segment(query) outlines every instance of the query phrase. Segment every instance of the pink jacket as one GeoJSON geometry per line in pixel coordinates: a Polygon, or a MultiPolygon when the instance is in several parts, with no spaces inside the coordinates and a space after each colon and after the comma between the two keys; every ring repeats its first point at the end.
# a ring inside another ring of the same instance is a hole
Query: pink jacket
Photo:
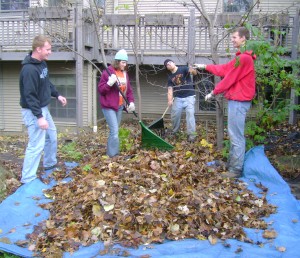
{"type": "MultiPolygon", "coordinates": [[[[115,86],[114,84],[111,88],[107,83],[109,76],[106,70],[104,71],[103,71],[102,75],[98,84],[99,99],[101,107],[101,108],[105,108],[112,109],[116,111],[118,111],[119,105],[119,90],[115,86]]],[[[127,90],[125,95],[129,103],[134,101],[134,97],[132,89],[129,78],[128,74],[126,71],[127,90]]],[[[111,74],[115,73],[115,69],[111,66],[109,66],[108,69],[109,70],[111,74]]]]}
{"type": "Polygon", "coordinates": [[[206,70],[213,74],[217,76],[223,77],[223,79],[218,83],[213,91],[214,94],[224,93],[225,98],[229,100],[244,101],[250,101],[254,98],[255,94],[255,74],[254,61],[256,58],[256,56],[252,54],[252,51],[246,51],[242,53],[238,51],[235,58],[229,62],[225,64],[215,65],[207,65],[206,70]]]}

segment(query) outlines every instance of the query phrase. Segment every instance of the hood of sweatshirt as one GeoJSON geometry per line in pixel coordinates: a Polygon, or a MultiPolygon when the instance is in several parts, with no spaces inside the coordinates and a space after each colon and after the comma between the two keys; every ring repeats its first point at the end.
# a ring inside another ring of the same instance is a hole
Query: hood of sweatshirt
{"type": "Polygon", "coordinates": [[[254,54],[252,50],[248,50],[241,52],[240,50],[236,52],[236,56],[238,56],[242,54],[245,54],[251,56],[254,61],[256,58],[257,58],[255,54],[254,54]]]}
{"type": "Polygon", "coordinates": [[[30,64],[40,64],[44,61],[40,61],[34,58],[32,58],[32,52],[30,52],[24,59],[21,64],[23,65],[30,64]]]}

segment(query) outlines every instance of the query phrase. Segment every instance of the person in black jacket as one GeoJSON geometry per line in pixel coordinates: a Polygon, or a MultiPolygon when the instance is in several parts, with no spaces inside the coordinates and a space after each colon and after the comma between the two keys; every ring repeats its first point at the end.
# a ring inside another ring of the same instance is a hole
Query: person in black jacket
{"type": "Polygon", "coordinates": [[[169,59],[164,60],[164,65],[168,71],[168,104],[171,109],[171,117],[173,132],[176,136],[180,128],[180,125],[182,113],[184,110],[186,113],[186,129],[188,137],[187,140],[190,142],[195,142],[197,134],[196,132],[195,111],[196,94],[191,76],[197,74],[196,70],[188,66],[177,66],[173,60],[169,59]]]}
{"type": "Polygon", "coordinates": [[[20,75],[19,88],[20,86],[20,104],[22,108],[22,115],[23,121],[28,131],[28,135],[29,139],[25,154],[22,171],[21,183],[29,183],[37,177],[37,171],[43,150],[44,152],[43,167],[47,170],[55,168],[57,164],[57,131],[48,107],[52,97],[57,98],[64,107],[67,103],[66,98],[60,95],[53,84],[49,81],[48,69],[46,61],[51,53],[51,41],[48,37],[41,35],[34,37],[32,45],[32,51],[25,58],[22,63],[22,69],[20,75]]]}

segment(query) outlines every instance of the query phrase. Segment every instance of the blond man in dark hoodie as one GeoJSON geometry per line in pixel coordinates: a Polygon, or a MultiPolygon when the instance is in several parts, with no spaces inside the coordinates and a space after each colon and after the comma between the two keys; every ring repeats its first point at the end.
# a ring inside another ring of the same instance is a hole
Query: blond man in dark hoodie
{"type": "Polygon", "coordinates": [[[29,183],[37,177],[36,173],[41,159],[42,152],[44,152],[43,167],[44,165],[45,170],[55,169],[57,165],[57,130],[49,110],[48,106],[52,98],[56,98],[64,106],[68,103],[65,97],[61,96],[49,79],[48,69],[46,61],[51,53],[51,39],[43,35],[39,35],[34,38],[32,45],[32,51],[25,58],[22,63],[22,69],[20,75],[20,104],[22,108],[22,115],[23,121],[28,131],[29,141],[26,149],[22,172],[21,183],[29,183]]]}

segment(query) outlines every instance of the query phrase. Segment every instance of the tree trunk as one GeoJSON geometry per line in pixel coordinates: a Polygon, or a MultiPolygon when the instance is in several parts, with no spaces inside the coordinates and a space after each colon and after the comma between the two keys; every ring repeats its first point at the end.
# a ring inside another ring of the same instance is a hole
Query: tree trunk
{"type": "MultiPolygon", "coordinates": [[[[224,109],[224,105],[223,96],[221,95],[217,95],[216,98],[216,118],[217,138],[217,146],[218,150],[222,150],[223,146],[224,134],[224,115],[223,111],[224,109]]],[[[217,44],[216,36],[213,32],[213,27],[211,27],[210,31],[211,51],[212,59],[214,63],[215,64],[219,64],[219,58],[217,52],[217,48],[218,42],[217,44]]],[[[220,77],[216,76],[214,76],[215,84],[216,86],[220,81],[220,77]]]]}
{"type": "Polygon", "coordinates": [[[134,53],[136,65],[136,83],[138,99],[138,109],[139,119],[142,119],[142,112],[141,93],[139,76],[140,71],[139,68],[140,62],[139,58],[139,54],[138,29],[138,21],[137,4],[138,4],[137,0],[134,0],[134,11],[135,19],[134,42],[134,53]]]}
{"type": "MultiPolygon", "coordinates": [[[[294,22],[292,44],[292,52],[291,54],[292,60],[296,60],[298,57],[297,44],[299,36],[299,24],[300,8],[298,8],[297,11],[297,13],[295,17],[294,22]]],[[[289,123],[293,125],[296,124],[297,119],[296,110],[291,110],[290,112],[289,119],[289,123]]],[[[291,95],[290,97],[292,106],[293,105],[298,105],[298,98],[295,92],[295,89],[291,89],[291,95]]],[[[299,73],[299,71],[293,67],[293,73],[299,73]]]]}

